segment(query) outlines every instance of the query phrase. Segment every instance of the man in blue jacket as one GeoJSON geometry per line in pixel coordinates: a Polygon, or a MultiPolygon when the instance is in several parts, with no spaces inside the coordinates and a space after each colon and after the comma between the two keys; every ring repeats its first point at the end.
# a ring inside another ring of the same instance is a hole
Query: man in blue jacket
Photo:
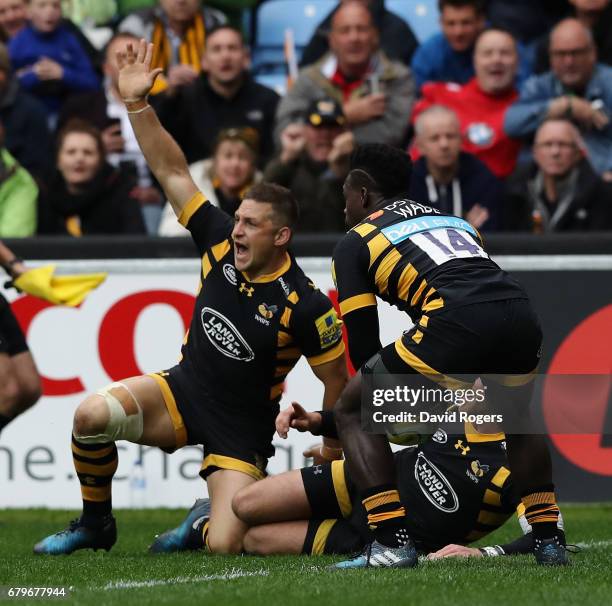
{"type": "Polygon", "coordinates": [[[612,109],[612,67],[597,63],[597,55],[591,32],[576,19],[566,19],[558,24],[551,33],[549,50],[551,71],[531,78],[525,82],[518,100],[507,111],[504,124],[507,134],[512,137],[532,137],[539,125],[546,119],[569,119],[578,126],[585,143],[590,161],[595,171],[607,179],[612,178],[612,155],[610,151],[612,143],[612,125],[609,120],[612,109]]]}

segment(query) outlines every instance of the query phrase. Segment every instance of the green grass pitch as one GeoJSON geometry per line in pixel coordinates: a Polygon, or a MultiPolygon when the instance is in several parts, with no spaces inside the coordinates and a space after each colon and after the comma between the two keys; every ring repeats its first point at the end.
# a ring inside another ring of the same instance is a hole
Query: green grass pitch
{"type": "MultiPolygon", "coordinates": [[[[72,586],[70,599],[53,602],[100,606],[105,605],[191,604],[220,606],[242,604],[253,606],[307,606],[428,605],[561,606],[566,605],[595,606],[612,604],[612,504],[584,506],[566,505],[562,507],[570,542],[580,544],[582,551],[572,557],[572,566],[562,569],[537,567],[531,556],[489,559],[424,562],[414,570],[363,570],[332,572],[325,569],[335,558],[277,557],[272,558],[207,556],[197,552],[153,557],[145,552],[155,533],[176,525],[185,512],[176,510],[116,511],[120,538],[111,552],[82,551],[66,557],[42,557],[31,554],[32,545],[42,537],[65,526],[71,517],[70,512],[39,510],[0,510],[0,586],[72,586]]],[[[517,536],[518,524],[512,521],[486,540],[487,544],[504,542],[517,536]]],[[[0,603],[39,604],[48,600],[13,600],[0,603]]]]}

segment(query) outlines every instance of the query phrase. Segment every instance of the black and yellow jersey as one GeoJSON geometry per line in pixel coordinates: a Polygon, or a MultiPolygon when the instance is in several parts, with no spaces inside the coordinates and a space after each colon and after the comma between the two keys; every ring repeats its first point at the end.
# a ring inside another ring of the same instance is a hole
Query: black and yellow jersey
{"type": "Polygon", "coordinates": [[[234,220],[211,204],[198,192],[185,206],[179,220],[191,233],[202,257],[200,285],[189,331],[185,338],[180,365],[218,402],[252,410],[254,406],[278,402],[282,392],[284,379],[303,354],[312,367],[334,360],[344,353],[341,325],[330,300],[307,278],[289,253],[284,264],[277,272],[251,280],[235,268],[233,243],[230,237],[234,220]]]}
{"type": "Polygon", "coordinates": [[[415,449],[401,450],[395,457],[399,491],[409,519],[412,533],[419,539],[434,547],[452,543],[470,543],[492,532],[502,525],[515,513],[520,502],[513,489],[506,454],[505,434],[480,434],[467,422],[464,435],[451,435],[440,427],[426,443],[415,449]]]}
{"type": "Polygon", "coordinates": [[[333,255],[332,272],[338,291],[341,315],[376,304],[377,296],[409,314],[414,322],[423,314],[429,315],[463,305],[499,300],[528,298],[522,287],[495,264],[484,250],[481,236],[475,228],[462,218],[444,214],[428,206],[403,198],[388,201],[346,234],[336,247],[333,255]]]}

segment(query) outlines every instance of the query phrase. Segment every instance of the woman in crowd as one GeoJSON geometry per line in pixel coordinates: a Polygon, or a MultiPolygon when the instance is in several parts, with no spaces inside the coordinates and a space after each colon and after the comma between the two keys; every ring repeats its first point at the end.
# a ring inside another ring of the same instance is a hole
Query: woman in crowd
{"type": "Polygon", "coordinates": [[[46,184],[39,199],[39,216],[38,233],[71,235],[76,237],[93,234],[145,234],[145,229],[141,209],[137,200],[130,195],[136,185],[134,177],[106,163],[103,143],[99,131],[87,123],[76,120],[67,124],[59,133],[57,144],[56,169],[46,184]]]}
{"type": "MultiPolygon", "coordinates": [[[[258,136],[255,129],[248,128],[232,128],[221,131],[216,141],[212,158],[199,161],[190,166],[190,173],[196,184],[211,203],[233,216],[241,201],[242,193],[255,183],[261,181],[261,173],[256,170],[257,160],[258,136]]],[[[158,233],[162,236],[188,236],[189,232],[178,223],[176,216],[170,205],[166,202],[158,233]]]]}

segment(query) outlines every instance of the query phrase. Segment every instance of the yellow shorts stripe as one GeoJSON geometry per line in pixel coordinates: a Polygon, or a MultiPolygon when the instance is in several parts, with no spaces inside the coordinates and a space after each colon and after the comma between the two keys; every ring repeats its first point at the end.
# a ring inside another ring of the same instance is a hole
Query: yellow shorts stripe
{"type": "Polygon", "coordinates": [[[395,348],[397,353],[404,362],[419,373],[429,379],[449,389],[469,388],[471,384],[448,376],[441,373],[432,368],[405,347],[400,337],[395,343],[395,348]]]}
{"type": "Polygon", "coordinates": [[[83,499],[88,501],[101,502],[106,501],[111,498],[111,486],[110,484],[107,486],[97,487],[85,486],[81,486],[81,494],[83,499]]]}
{"type": "Polygon", "coordinates": [[[322,521],[319,526],[314,537],[311,555],[323,555],[328,537],[337,521],[336,519],[328,519],[322,521]]]}
{"type": "Polygon", "coordinates": [[[365,294],[356,295],[345,300],[339,303],[340,311],[342,316],[364,307],[377,305],[375,295],[372,293],[363,293],[365,294]]]}
{"type": "Polygon", "coordinates": [[[192,197],[184,206],[178,219],[179,223],[185,227],[187,226],[191,218],[200,207],[208,201],[202,192],[198,191],[192,197]]]}
{"type": "Polygon", "coordinates": [[[148,376],[152,377],[156,382],[160,388],[167,409],[172,421],[176,438],[175,448],[178,449],[186,445],[187,441],[187,433],[183,419],[179,411],[173,394],[166,380],[158,374],[150,373],[148,376]]]}
{"type": "Polygon", "coordinates": [[[257,480],[261,480],[265,477],[264,473],[254,465],[236,458],[223,455],[213,454],[209,454],[204,460],[201,467],[200,475],[205,479],[208,474],[208,468],[213,467],[220,469],[236,471],[243,473],[257,480]]]}
{"type": "Polygon", "coordinates": [[[344,461],[339,460],[331,462],[332,479],[337,502],[341,512],[344,518],[348,518],[352,512],[352,505],[345,479],[344,468],[344,461]]]}
{"type": "Polygon", "coordinates": [[[329,362],[338,358],[344,354],[345,350],[345,346],[343,341],[339,341],[335,346],[319,355],[307,358],[308,362],[311,367],[315,367],[325,363],[329,362]]]}

